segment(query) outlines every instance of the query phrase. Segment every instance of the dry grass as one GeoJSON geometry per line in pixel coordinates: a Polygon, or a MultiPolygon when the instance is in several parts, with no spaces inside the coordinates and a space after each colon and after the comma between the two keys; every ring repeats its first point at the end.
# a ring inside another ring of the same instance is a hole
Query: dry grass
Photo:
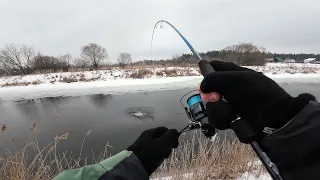
{"type": "Polygon", "coordinates": [[[302,71],[303,74],[308,74],[315,73],[320,70],[316,68],[304,68],[302,71]]]}
{"type": "MultiPolygon", "coordinates": [[[[35,75],[38,74],[46,74],[54,73],[73,72],[80,72],[89,71],[93,71],[97,70],[89,67],[83,67],[85,68],[79,67],[70,67],[68,70],[68,71],[61,69],[53,69],[37,70],[30,73],[35,75]]],[[[98,70],[110,70],[114,68],[125,69],[142,69],[159,68],[163,68],[167,67],[163,65],[158,64],[160,65],[137,65],[121,67],[117,66],[102,66],[98,67],[98,70]]],[[[171,64],[167,66],[174,67],[186,67],[190,65],[184,64],[182,64],[176,65],[171,64]]],[[[196,65],[198,64],[192,64],[189,66],[194,67],[198,66],[196,65]]]]}
{"type": "MultiPolygon", "coordinates": [[[[155,179],[162,177],[171,176],[170,180],[193,179],[234,179],[245,172],[254,172],[258,175],[265,172],[261,165],[255,165],[253,162],[257,159],[249,146],[242,144],[236,140],[222,140],[217,138],[213,141],[203,138],[201,134],[194,132],[192,137],[183,136],[180,140],[180,146],[174,151],[169,159],[164,162],[152,176],[155,179]],[[183,174],[191,174],[188,179],[183,174]]],[[[35,134],[36,129],[34,124],[30,131],[29,139],[24,147],[12,152],[8,150],[6,157],[0,157],[0,180],[38,180],[51,179],[64,170],[77,168],[89,164],[86,157],[82,157],[82,149],[85,143],[86,137],[90,135],[91,131],[87,132],[79,149],[79,157],[72,156],[65,152],[58,154],[57,149],[59,142],[68,140],[69,133],[54,137],[52,142],[41,148],[38,143],[35,134]]],[[[103,152],[96,158],[93,157],[93,163],[99,162],[111,156],[107,151],[111,146],[107,144],[103,152]]]]}
{"type": "Polygon", "coordinates": [[[242,144],[237,140],[222,140],[217,138],[213,141],[204,138],[199,134],[195,133],[191,139],[184,138],[183,145],[178,147],[178,149],[173,152],[171,157],[163,163],[157,171],[153,174],[153,178],[156,179],[160,177],[166,177],[171,176],[170,180],[193,179],[204,179],[208,180],[219,179],[223,180],[226,179],[235,179],[245,172],[251,172],[258,176],[265,173],[263,166],[253,162],[257,162],[257,158],[249,145],[242,144]]]}
{"type": "Polygon", "coordinates": [[[30,83],[33,85],[37,85],[41,83],[40,80],[35,80],[30,83]]]}
{"type": "MultiPolygon", "coordinates": [[[[40,74],[47,74],[56,73],[71,72],[79,72],[88,71],[90,70],[89,66],[88,68],[72,67],[68,69],[68,71],[61,69],[53,69],[37,70],[32,72],[31,74],[35,75],[40,74]]],[[[101,68],[98,69],[100,70],[106,69],[105,67],[101,67],[101,68]]]]}
{"type": "Polygon", "coordinates": [[[88,80],[86,79],[84,74],[82,73],[80,76],[80,77],[79,81],[83,81],[84,82],[88,80]]]}
{"type": "Polygon", "coordinates": [[[147,77],[149,77],[153,75],[153,72],[152,71],[148,69],[143,69],[141,68],[137,70],[131,74],[130,75],[129,77],[132,78],[137,79],[141,79],[147,77]]]}
{"type": "MultiPolygon", "coordinates": [[[[73,156],[66,152],[59,154],[57,152],[57,147],[60,141],[64,141],[68,139],[69,133],[64,134],[60,136],[56,136],[53,141],[48,144],[44,147],[40,148],[40,147],[36,139],[33,135],[33,132],[30,132],[29,140],[24,147],[16,151],[12,152],[8,150],[6,157],[0,157],[0,180],[43,180],[52,179],[65,169],[71,169],[78,168],[85,165],[89,164],[86,157],[81,156],[82,149],[86,136],[91,135],[89,130],[84,137],[84,139],[80,149],[80,153],[78,157],[73,156]]],[[[111,156],[107,151],[110,146],[107,144],[104,151],[95,159],[93,163],[99,162],[111,156]]]]}
{"type": "Polygon", "coordinates": [[[20,82],[16,81],[11,83],[7,82],[6,83],[1,85],[1,87],[6,87],[21,86],[27,86],[31,84],[33,85],[37,85],[41,83],[39,80],[35,80],[31,82],[20,82]]]}
{"type": "Polygon", "coordinates": [[[179,70],[178,70],[175,68],[171,69],[165,69],[164,72],[165,73],[167,77],[175,77],[180,75],[179,70]]]}
{"type": "Polygon", "coordinates": [[[13,83],[6,82],[5,84],[1,85],[1,87],[5,87],[20,86],[27,86],[31,84],[31,82],[19,82],[15,81],[17,82],[11,82],[13,83]]]}
{"type": "Polygon", "coordinates": [[[162,77],[164,76],[169,77],[186,76],[192,76],[199,75],[198,73],[194,73],[196,72],[192,70],[195,68],[191,67],[193,68],[187,67],[189,68],[185,68],[177,67],[179,68],[174,68],[170,67],[172,68],[167,68],[161,69],[156,71],[156,75],[162,77]]]}

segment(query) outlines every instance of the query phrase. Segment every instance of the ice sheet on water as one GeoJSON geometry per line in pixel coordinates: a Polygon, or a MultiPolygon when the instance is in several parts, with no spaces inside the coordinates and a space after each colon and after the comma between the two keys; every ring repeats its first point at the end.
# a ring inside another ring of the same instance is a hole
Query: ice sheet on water
{"type": "Polygon", "coordinates": [[[143,121],[149,120],[153,120],[154,118],[154,108],[152,107],[132,107],[125,110],[125,111],[127,114],[136,118],[143,121]]]}

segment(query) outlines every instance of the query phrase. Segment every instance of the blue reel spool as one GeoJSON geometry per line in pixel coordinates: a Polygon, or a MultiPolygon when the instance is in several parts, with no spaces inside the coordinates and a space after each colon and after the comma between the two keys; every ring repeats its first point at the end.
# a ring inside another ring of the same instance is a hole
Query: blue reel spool
{"type": "Polygon", "coordinates": [[[190,111],[189,109],[190,114],[193,119],[194,120],[199,121],[207,116],[206,113],[206,111],[204,105],[200,96],[200,94],[195,94],[187,99],[187,103],[189,107],[190,111]]]}
{"type": "Polygon", "coordinates": [[[187,103],[190,109],[192,106],[193,105],[197,103],[202,103],[202,100],[199,94],[196,94],[192,96],[187,99],[187,103]]]}

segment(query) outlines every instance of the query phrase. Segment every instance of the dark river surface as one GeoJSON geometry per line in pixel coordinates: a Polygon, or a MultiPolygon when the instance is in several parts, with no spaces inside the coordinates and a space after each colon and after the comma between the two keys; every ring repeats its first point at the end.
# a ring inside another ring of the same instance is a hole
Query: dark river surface
{"type": "MultiPolygon", "coordinates": [[[[83,139],[87,132],[92,131],[86,138],[83,149],[83,154],[92,154],[92,150],[99,154],[108,142],[113,148],[109,150],[113,154],[127,148],[140,134],[143,130],[159,126],[164,126],[181,130],[188,122],[185,112],[178,100],[192,88],[165,91],[145,92],[119,95],[105,94],[101,94],[73,97],[51,97],[19,101],[2,101],[0,105],[0,125],[6,124],[6,128],[0,135],[0,156],[4,156],[8,149],[24,146],[30,134],[30,129],[35,121],[37,130],[32,134],[36,134],[38,142],[42,146],[51,142],[56,135],[61,135],[65,133],[69,133],[68,139],[59,143],[58,150],[79,153],[83,139]]],[[[309,92],[320,98],[320,84],[289,83],[280,85],[291,94],[296,95],[303,92],[309,92]]]]}

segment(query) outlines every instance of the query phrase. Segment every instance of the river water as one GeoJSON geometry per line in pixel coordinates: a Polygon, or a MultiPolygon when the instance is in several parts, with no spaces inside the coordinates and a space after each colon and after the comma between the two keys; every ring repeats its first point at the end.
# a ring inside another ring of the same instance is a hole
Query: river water
{"type": "MultiPolygon", "coordinates": [[[[169,128],[175,128],[179,130],[186,126],[188,122],[185,112],[179,101],[181,97],[192,89],[190,88],[183,89],[155,91],[156,92],[146,92],[122,94],[99,94],[74,97],[48,97],[29,100],[15,101],[3,101],[0,105],[0,125],[6,124],[6,128],[0,135],[0,155],[4,156],[8,149],[18,148],[24,146],[28,139],[33,126],[32,136],[36,136],[40,146],[45,145],[52,141],[55,136],[69,133],[68,139],[59,143],[57,150],[78,153],[85,135],[89,134],[84,141],[83,154],[90,154],[94,151],[98,153],[108,144],[114,147],[109,151],[113,154],[127,148],[140,134],[143,130],[159,126],[165,126],[169,128]]],[[[303,92],[309,92],[320,98],[320,84],[294,83],[282,83],[281,86],[293,95],[297,95],[303,92]]]]}

